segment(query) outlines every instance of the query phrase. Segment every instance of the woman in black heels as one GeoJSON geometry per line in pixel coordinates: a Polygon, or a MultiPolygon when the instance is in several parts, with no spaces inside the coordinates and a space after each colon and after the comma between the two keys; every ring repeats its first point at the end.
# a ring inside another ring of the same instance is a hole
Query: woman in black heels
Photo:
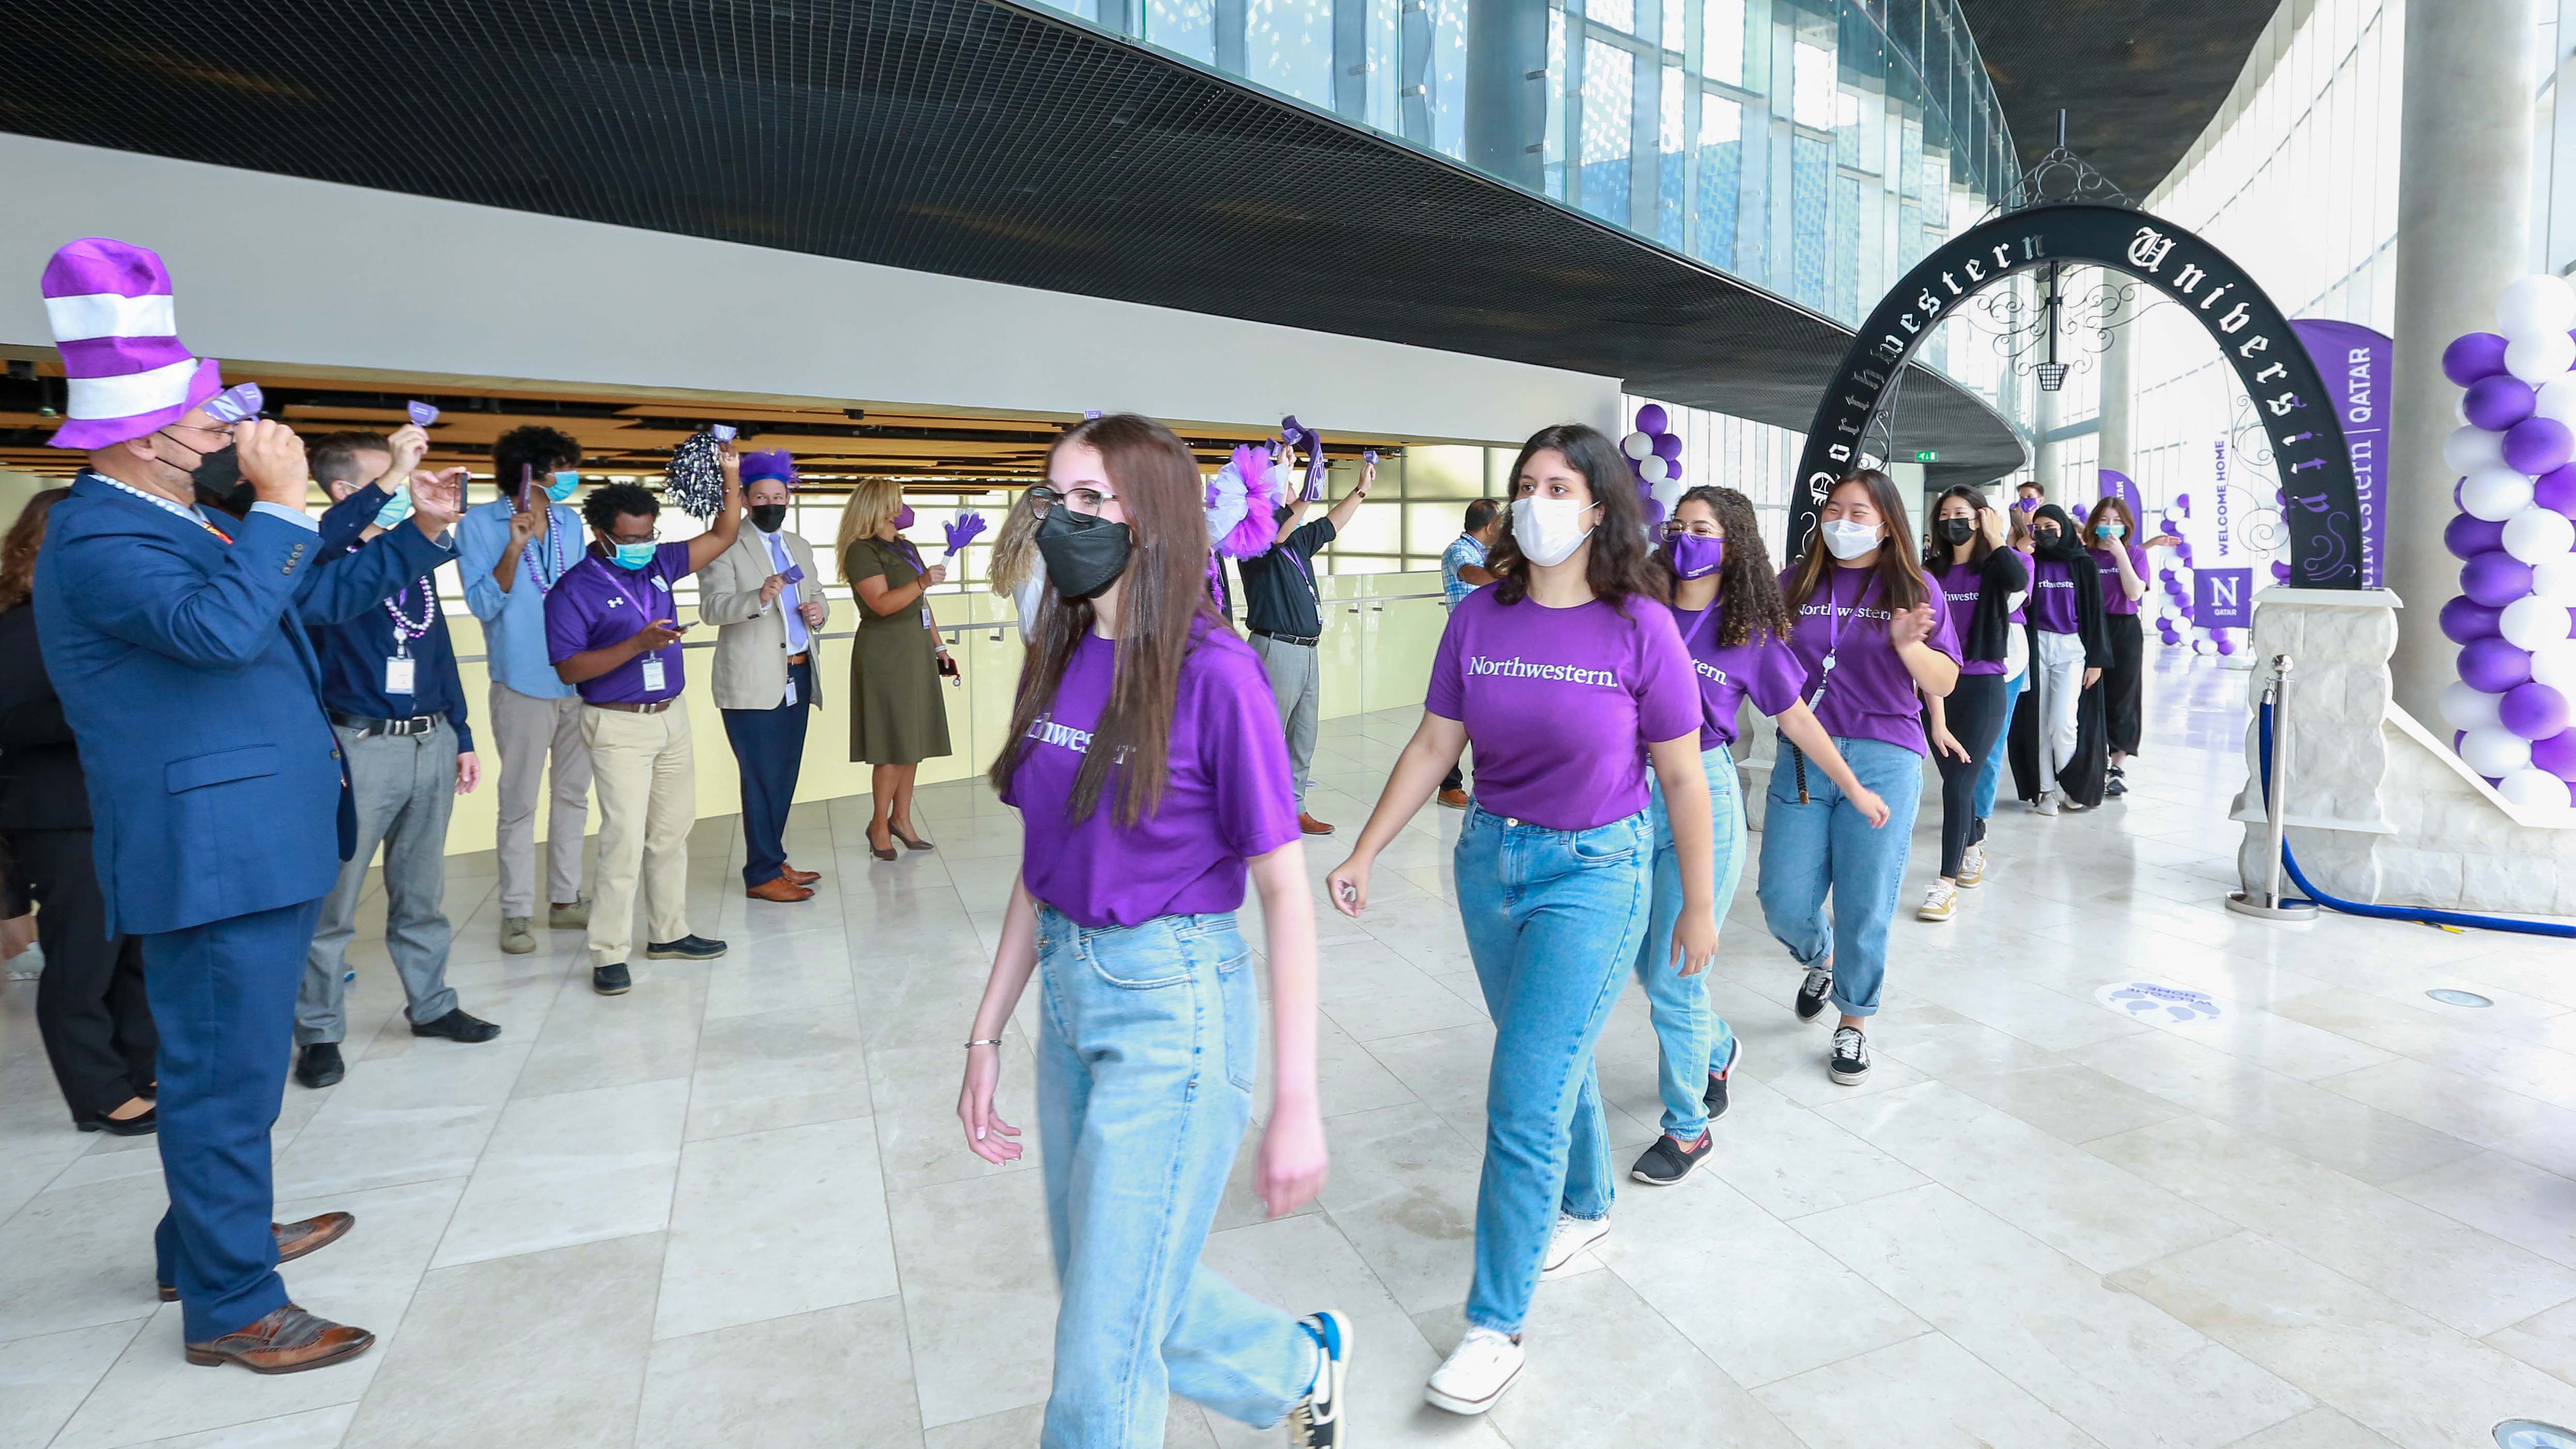
{"type": "Polygon", "coordinates": [[[951,753],[945,702],[940,695],[940,679],[955,674],[925,595],[946,577],[945,565],[927,565],[900,530],[911,522],[899,485],[883,478],[860,481],[844,510],[836,541],[844,576],[860,606],[852,657],[851,707],[853,760],[871,763],[872,818],[868,830],[869,849],[881,862],[897,859],[896,843],[918,852],[933,846],[919,836],[910,812],[919,762],[951,753]]]}

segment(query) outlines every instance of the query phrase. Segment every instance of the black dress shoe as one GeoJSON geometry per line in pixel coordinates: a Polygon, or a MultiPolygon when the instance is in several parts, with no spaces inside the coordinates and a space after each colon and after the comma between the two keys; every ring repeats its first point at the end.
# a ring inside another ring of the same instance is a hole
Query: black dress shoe
{"type": "Polygon", "coordinates": [[[651,959],[711,960],[726,954],[726,943],[690,934],[673,941],[648,943],[646,955],[651,959]]]}
{"type": "Polygon", "coordinates": [[[318,1089],[330,1086],[345,1077],[345,1067],[338,1043],[319,1042],[309,1044],[302,1048],[294,1074],[299,1083],[309,1088],[318,1089]]]}
{"type": "Polygon", "coordinates": [[[104,1132],[110,1135],[129,1137],[151,1135],[157,1133],[157,1108],[147,1110],[133,1117],[122,1119],[104,1116],[79,1121],[75,1124],[82,1132],[104,1132]]]}
{"type": "Polygon", "coordinates": [[[499,1025],[473,1017],[461,1008],[455,1008],[432,1022],[411,1024],[410,1031],[415,1037],[440,1037],[463,1043],[478,1043],[488,1041],[498,1036],[502,1030],[499,1025]]]}
{"type": "Polygon", "coordinates": [[[594,967],[592,975],[594,991],[602,995],[613,995],[624,994],[631,989],[631,977],[628,967],[624,962],[610,965],[594,967]]]}

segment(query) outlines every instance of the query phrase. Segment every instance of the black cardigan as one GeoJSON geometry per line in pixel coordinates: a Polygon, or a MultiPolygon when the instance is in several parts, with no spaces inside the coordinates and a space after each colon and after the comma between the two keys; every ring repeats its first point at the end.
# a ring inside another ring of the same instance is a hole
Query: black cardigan
{"type": "Polygon", "coordinates": [[[85,778],[72,734],[41,657],[31,603],[0,613],[0,829],[92,829],[85,778]]]}
{"type": "Polygon", "coordinates": [[[2030,588],[2030,575],[2019,554],[2009,547],[1992,549],[1981,571],[1979,603],[1968,621],[1953,618],[1952,623],[1965,662],[1999,662],[2008,658],[2010,634],[2010,595],[2030,588]]]}

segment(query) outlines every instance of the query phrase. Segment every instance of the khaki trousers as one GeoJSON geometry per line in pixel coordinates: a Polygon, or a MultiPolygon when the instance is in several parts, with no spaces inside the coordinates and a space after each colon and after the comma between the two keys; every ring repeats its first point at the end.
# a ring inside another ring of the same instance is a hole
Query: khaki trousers
{"type": "Polygon", "coordinates": [[[498,751],[500,761],[496,837],[501,915],[508,918],[536,915],[535,822],[551,755],[552,804],[547,823],[547,902],[572,903],[579,897],[592,770],[582,731],[582,715],[589,713],[578,696],[541,698],[521,693],[495,681],[489,691],[485,736],[498,751]]]}
{"type": "Polygon", "coordinates": [[[685,910],[688,834],[694,823],[694,759],[686,703],[676,700],[671,708],[653,715],[584,707],[581,730],[590,756],[601,821],[595,865],[595,899],[586,940],[593,966],[627,963],[633,954],[633,921],[640,877],[649,923],[648,942],[670,942],[689,934],[685,910]]]}

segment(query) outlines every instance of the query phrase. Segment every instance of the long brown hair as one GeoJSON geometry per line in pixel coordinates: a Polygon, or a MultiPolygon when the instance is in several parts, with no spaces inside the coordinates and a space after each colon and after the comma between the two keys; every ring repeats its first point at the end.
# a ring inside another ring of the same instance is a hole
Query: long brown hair
{"type": "Polygon", "coordinates": [[[991,593],[1009,598],[1030,573],[1037,561],[1033,535],[1044,515],[1030,496],[1030,490],[1024,489],[1010,509],[995,536],[988,565],[988,581],[991,593]]]}
{"type": "MultiPolygon", "coordinates": [[[[1677,519],[1681,507],[1695,502],[1711,510],[1726,539],[1717,602],[1722,611],[1717,626],[1717,645],[1730,649],[1751,642],[1757,631],[1785,639],[1792,621],[1783,600],[1751,500],[1738,490],[1705,484],[1686,491],[1676,503],[1672,515],[1677,519]]],[[[1662,556],[1669,574],[1669,552],[1662,556]]]]}
{"type": "Polygon", "coordinates": [[[71,494],[69,487],[53,487],[32,494],[0,543],[0,613],[27,603],[31,595],[33,569],[46,529],[46,519],[53,505],[71,494]]]}
{"type": "MultiPolygon", "coordinates": [[[[1624,612],[1628,598],[1639,595],[1659,601],[1668,597],[1667,573],[1654,565],[1638,490],[1617,448],[1597,430],[1581,424],[1561,424],[1539,430],[1525,442],[1507,477],[1516,502],[1521,469],[1540,451],[1556,450],[1583,476],[1596,504],[1602,507],[1600,522],[1591,534],[1586,581],[1595,598],[1624,612]]],[[[1507,505],[1503,530],[1485,565],[1495,577],[1495,597],[1503,605],[1517,604],[1526,596],[1530,566],[1513,533],[1511,511],[1507,505]]]]}
{"type": "Polygon", "coordinates": [[[1941,509],[1955,496],[1971,505],[1973,526],[1968,563],[1970,567],[1981,569],[1995,548],[1984,528],[1984,515],[1993,508],[1982,488],[1962,483],[1946,489],[1936,500],[1929,518],[1934,536],[1926,539],[1923,546],[1923,561],[1925,569],[1946,569],[1952,566],[1954,555],[1952,545],[1937,537],[1941,509]]]}
{"type": "MultiPolygon", "coordinates": [[[[1835,485],[1836,489],[1857,483],[1866,489],[1884,530],[1875,567],[1885,605],[1892,610],[1919,607],[1929,596],[1929,586],[1921,566],[1904,501],[1891,477],[1882,471],[1868,468],[1846,476],[1835,485]]],[[[1828,569],[1840,566],[1820,540],[1810,548],[1784,589],[1786,607],[1795,614],[1820,587],[1828,569]]],[[[1816,526],[1821,536],[1821,513],[1816,526]]]]}
{"type": "MultiPolygon", "coordinates": [[[[1190,449],[1165,426],[1133,413],[1084,420],[1064,433],[1050,448],[1049,461],[1065,446],[1079,443],[1099,452],[1133,538],[1130,559],[1122,578],[1113,685],[1076,776],[1067,816],[1075,822],[1089,818],[1098,807],[1113,770],[1117,772],[1116,823],[1126,828],[1157,809],[1167,780],[1168,749],[1183,663],[1200,635],[1199,620],[1223,628],[1205,590],[1205,574],[1210,545],[1205,518],[1204,484],[1190,449]]],[[[1009,787],[1037,723],[1051,712],[1074,651],[1096,622],[1091,600],[1063,600],[1051,584],[1039,615],[1006,743],[987,775],[997,790],[1009,787]]]]}

